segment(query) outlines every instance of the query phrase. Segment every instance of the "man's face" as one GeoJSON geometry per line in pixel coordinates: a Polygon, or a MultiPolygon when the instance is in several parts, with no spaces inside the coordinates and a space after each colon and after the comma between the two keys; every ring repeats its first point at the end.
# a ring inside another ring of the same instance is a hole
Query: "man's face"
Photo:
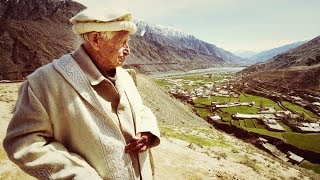
{"type": "Polygon", "coordinates": [[[101,69],[102,67],[104,71],[107,71],[115,68],[124,64],[125,59],[130,53],[128,41],[129,41],[129,32],[125,31],[118,31],[120,32],[116,32],[112,38],[108,40],[106,40],[102,37],[100,37],[99,42],[99,49],[97,53],[99,53],[100,59],[99,57],[99,62],[97,62],[99,65],[101,69]]]}

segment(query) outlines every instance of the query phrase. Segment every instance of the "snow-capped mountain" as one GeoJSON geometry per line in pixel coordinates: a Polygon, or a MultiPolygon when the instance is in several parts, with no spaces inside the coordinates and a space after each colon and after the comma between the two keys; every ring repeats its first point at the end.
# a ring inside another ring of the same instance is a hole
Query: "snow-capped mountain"
{"type": "Polygon", "coordinates": [[[161,69],[165,69],[169,70],[173,69],[182,70],[188,70],[198,68],[205,68],[225,64],[241,63],[242,59],[229,52],[198,39],[192,35],[187,34],[178,29],[161,25],[155,25],[142,20],[135,20],[137,27],[137,31],[133,37],[131,42],[132,55],[126,65],[134,68],[139,67],[141,71],[147,71],[151,73],[155,70],[154,67],[161,64],[161,69]],[[164,63],[168,65],[166,69],[164,63]]]}
{"type": "Polygon", "coordinates": [[[161,25],[157,25],[151,24],[143,20],[134,20],[134,22],[137,26],[138,28],[136,34],[140,34],[142,37],[146,31],[151,32],[157,34],[163,35],[169,37],[177,37],[184,38],[190,36],[179,29],[173,27],[169,27],[161,25]]]}

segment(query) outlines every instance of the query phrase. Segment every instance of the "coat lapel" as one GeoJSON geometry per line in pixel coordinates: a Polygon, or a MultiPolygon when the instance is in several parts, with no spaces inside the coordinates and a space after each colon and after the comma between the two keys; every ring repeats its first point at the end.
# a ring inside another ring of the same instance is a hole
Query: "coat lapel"
{"type": "Polygon", "coordinates": [[[64,78],[69,82],[80,95],[83,99],[84,99],[90,104],[101,112],[103,112],[103,110],[102,106],[94,94],[91,88],[92,88],[89,82],[89,81],[79,66],[74,60],[70,54],[68,54],[57,60],[53,60],[53,64],[56,70],[61,73],[64,78]]]}

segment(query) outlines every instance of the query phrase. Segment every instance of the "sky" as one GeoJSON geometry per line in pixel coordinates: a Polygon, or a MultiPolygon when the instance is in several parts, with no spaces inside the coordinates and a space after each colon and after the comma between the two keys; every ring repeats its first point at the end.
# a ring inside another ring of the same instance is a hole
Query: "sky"
{"type": "Polygon", "coordinates": [[[310,40],[320,35],[320,0],[222,0],[163,0],[157,1],[143,0],[75,0],[89,7],[104,7],[120,8],[130,10],[133,14],[134,18],[142,19],[150,23],[173,27],[179,29],[188,34],[193,35],[199,39],[212,44],[231,52],[246,51],[253,51],[257,52],[304,40],[310,40]]]}

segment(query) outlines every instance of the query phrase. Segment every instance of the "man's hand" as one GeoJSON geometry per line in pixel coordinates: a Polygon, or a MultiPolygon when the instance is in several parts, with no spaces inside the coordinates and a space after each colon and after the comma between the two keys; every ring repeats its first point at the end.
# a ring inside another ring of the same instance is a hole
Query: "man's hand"
{"type": "Polygon", "coordinates": [[[142,132],[140,136],[135,137],[131,142],[126,145],[125,150],[126,153],[133,153],[131,152],[138,153],[143,152],[147,150],[150,146],[152,142],[154,139],[154,135],[149,132],[142,132]]]}

